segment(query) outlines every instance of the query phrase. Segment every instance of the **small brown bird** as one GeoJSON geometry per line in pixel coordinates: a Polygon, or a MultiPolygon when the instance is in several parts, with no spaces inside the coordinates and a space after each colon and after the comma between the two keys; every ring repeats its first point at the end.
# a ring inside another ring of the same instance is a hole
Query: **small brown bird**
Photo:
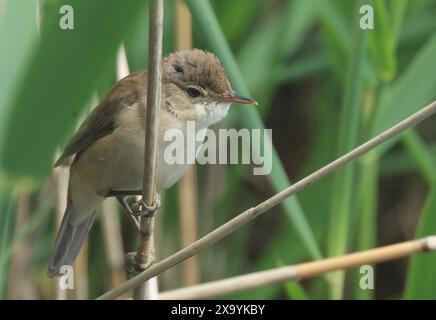
{"type": "MultiPolygon", "coordinates": [[[[53,276],[59,273],[60,266],[73,264],[90,229],[99,206],[106,197],[122,193],[134,192],[142,189],[144,165],[145,104],[147,91],[147,70],[142,70],[131,74],[118,82],[90,114],[66,147],[64,152],[54,166],[65,165],[71,156],[75,156],[70,169],[70,173],[67,206],[48,266],[48,275],[53,276]]],[[[157,191],[159,192],[173,185],[181,176],[187,168],[187,164],[169,164],[164,161],[164,150],[169,142],[163,140],[166,129],[178,128],[186,132],[186,122],[195,121],[196,130],[204,129],[226,117],[231,102],[243,104],[258,104],[254,100],[238,95],[232,90],[224,70],[216,56],[210,53],[195,49],[173,53],[163,60],[162,88],[161,105],[159,116],[157,167],[157,191]]]]}

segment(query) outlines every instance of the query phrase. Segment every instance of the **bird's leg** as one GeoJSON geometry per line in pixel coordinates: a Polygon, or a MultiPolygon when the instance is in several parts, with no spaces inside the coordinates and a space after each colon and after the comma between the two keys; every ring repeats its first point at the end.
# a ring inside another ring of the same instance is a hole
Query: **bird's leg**
{"type": "Polygon", "coordinates": [[[154,216],[158,209],[160,208],[161,204],[161,200],[160,195],[156,193],[155,198],[151,206],[146,204],[142,197],[139,203],[138,201],[135,205],[139,206],[139,212],[142,212],[141,216],[148,217],[154,216]]]}
{"type": "Polygon", "coordinates": [[[138,259],[137,252],[130,252],[125,254],[125,268],[129,274],[135,275],[138,273],[147,269],[155,262],[156,258],[156,251],[153,247],[148,253],[144,254],[142,254],[140,259],[138,259]]]}
{"type": "Polygon", "coordinates": [[[104,197],[117,197],[118,200],[123,208],[129,212],[132,215],[137,217],[142,216],[149,216],[154,215],[156,211],[160,208],[161,202],[160,195],[156,194],[152,205],[150,206],[145,203],[142,199],[130,205],[126,202],[125,197],[128,196],[135,196],[142,195],[142,190],[135,190],[121,191],[109,190],[104,193],[104,197]]]}
{"type": "Polygon", "coordinates": [[[155,262],[156,258],[156,253],[154,245],[153,236],[153,231],[155,223],[155,215],[161,204],[160,195],[156,193],[154,199],[151,205],[146,204],[143,198],[138,203],[139,210],[141,214],[140,227],[140,236],[141,238],[140,245],[136,253],[132,255],[128,254],[126,258],[126,265],[129,266],[130,264],[130,270],[131,270],[133,259],[135,263],[135,267],[137,271],[142,271],[147,269],[155,262]]]}
{"type": "Polygon", "coordinates": [[[139,232],[140,228],[139,221],[138,221],[136,213],[132,211],[132,209],[128,203],[127,202],[126,197],[121,196],[117,196],[116,198],[122,207],[124,212],[128,218],[136,228],[139,232]]]}
{"type": "Polygon", "coordinates": [[[146,250],[141,250],[138,256],[138,252],[130,252],[125,255],[125,269],[131,274],[136,274],[141,271],[148,269],[156,260],[156,255],[151,235],[152,235],[154,227],[154,219],[157,211],[161,205],[161,199],[159,194],[155,194],[155,199],[151,205],[147,205],[142,198],[138,201],[132,204],[127,203],[126,196],[140,195],[142,191],[116,191],[110,190],[106,193],[105,197],[115,196],[123,208],[125,213],[129,216],[129,220],[133,222],[142,237],[147,240],[144,242],[147,246],[146,250]],[[144,219],[144,222],[140,224],[137,217],[144,219]]]}

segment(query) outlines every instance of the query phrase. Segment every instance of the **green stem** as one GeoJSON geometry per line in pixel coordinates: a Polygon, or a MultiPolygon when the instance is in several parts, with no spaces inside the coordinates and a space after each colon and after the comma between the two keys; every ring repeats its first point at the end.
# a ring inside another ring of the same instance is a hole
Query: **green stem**
{"type": "MultiPolygon", "coordinates": [[[[359,16],[356,14],[354,23],[354,29],[355,35],[348,65],[348,72],[342,104],[341,118],[340,122],[338,150],[340,155],[358,144],[359,118],[363,80],[363,76],[362,67],[365,63],[365,54],[366,32],[361,30],[357,20],[359,16]]],[[[333,256],[345,254],[348,250],[347,246],[347,242],[349,234],[349,229],[351,206],[353,195],[355,164],[351,163],[336,173],[334,182],[328,241],[328,255],[333,256]]],[[[332,274],[332,284],[330,294],[332,298],[337,299],[342,298],[343,292],[345,272],[339,271],[332,274]]],[[[357,2],[356,13],[359,13],[358,7],[361,3],[357,2]]]]}
{"type": "MultiPolygon", "coordinates": [[[[377,216],[377,205],[378,201],[377,197],[378,193],[378,166],[379,162],[376,152],[370,152],[362,158],[361,165],[361,175],[359,183],[359,193],[361,205],[358,228],[359,228],[356,246],[356,251],[360,251],[374,248],[376,244],[377,216]]],[[[359,299],[364,299],[368,300],[373,298],[373,290],[364,289],[359,287],[359,284],[361,275],[358,271],[354,286],[354,298],[359,299]]]]}

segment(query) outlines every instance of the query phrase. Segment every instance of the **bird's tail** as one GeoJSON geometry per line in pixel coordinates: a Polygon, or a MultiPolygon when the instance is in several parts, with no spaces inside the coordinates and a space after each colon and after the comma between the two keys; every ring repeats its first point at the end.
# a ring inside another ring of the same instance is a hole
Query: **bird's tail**
{"type": "Polygon", "coordinates": [[[75,211],[71,201],[68,201],[68,205],[62,221],[60,229],[57,236],[54,248],[51,255],[48,267],[48,276],[52,277],[59,274],[59,271],[62,266],[67,265],[72,266],[91,227],[96,214],[96,211],[86,215],[80,215],[82,219],[77,219],[78,215],[75,211]]]}

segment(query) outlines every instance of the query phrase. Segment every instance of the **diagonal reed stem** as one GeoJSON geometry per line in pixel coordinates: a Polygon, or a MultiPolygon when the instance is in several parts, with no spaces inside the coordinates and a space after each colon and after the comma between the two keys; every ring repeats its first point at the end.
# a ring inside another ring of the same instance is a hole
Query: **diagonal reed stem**
{"type": "Polygon", "coordinates": [[[233,294],[258,288],[289,280],[298,281],[305,278],[332,271],[345,269],[384,262],[409,256],[423,252],[431,252],[436,250],[436,236],[429,236],[429,237],[395,244],[349,254],[316,261],[266,270],[197,285],[163,292],[159,294],[159,299],[166,300],[204,299],[233,294]]]}
{"type": "Polygon", "coordinates": [[[234,218],[209,233],[193,243],[127,281],[122,285],[109,291],[97,299],[112,299],[129,290],[136,287],[144,281],[156,276],[184,260],[194,255],[235,231],[253,219],[277,205],[287,198],[293,195],[353,160],[354,160],[388,140],[432,115],[436,113],[436,101],[434,101],[424,108],[352,150],[309,175],[287,188],[256,206],[248,209],[234,218]]]}

